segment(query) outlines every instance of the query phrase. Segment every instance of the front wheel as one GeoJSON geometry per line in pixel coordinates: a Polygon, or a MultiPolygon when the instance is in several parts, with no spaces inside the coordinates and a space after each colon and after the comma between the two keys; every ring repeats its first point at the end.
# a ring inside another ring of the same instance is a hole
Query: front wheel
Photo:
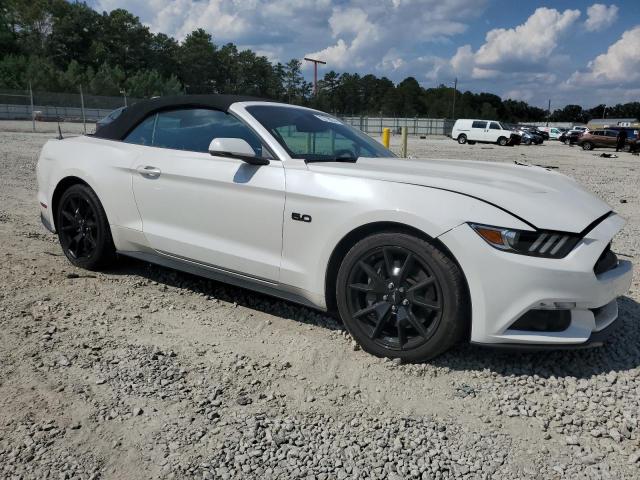
{"type": "Polygon", "coordinates": [[[62,195],[58,204],[56,215],[56,224],[60,243],[67,258],[75,266],[90,270],[95,270],[107,265],[115,256],[115,250],[107,218],[103,208],[95,192],[86,185],[76,184],[68,188],[62,195]]]}
{"type": "Polygon", "coordinates": [[[500,137],[497,143],[501,146],[506,146],[508,141],[506,137],[500,137]]]}
{"type": "Polygon", "coordinates": [[[589,142],[584,142],[582,145],[583,150],[588,151],[593,149],[593,144],[589,142]]]}
{"type": "Polygon", "coordinates": [[[336,285],[338,309],[347,329],[364,350],[376,356],[398,358],[412,362],[430,359],[445,351],[461,339],[467,330],[468,315],[466,290],[461,272],[457,265],[439,249],[430,243],[407,234],[393,233],[379,233],[361,240],[346,255],[339,269],[336,285]]]}

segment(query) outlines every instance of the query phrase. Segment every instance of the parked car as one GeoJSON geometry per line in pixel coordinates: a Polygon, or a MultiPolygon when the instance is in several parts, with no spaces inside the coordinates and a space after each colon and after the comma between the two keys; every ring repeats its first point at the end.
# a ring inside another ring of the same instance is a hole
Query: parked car
{"type": "MultiPolygon", "coordinates": [[[[627,139],[626,144],[628,144],[633,141],[639,138],[640,131],[638,128],[628,127],[623,127],[613,126],[615,127],[611,127],[608,129],[615,131],[617,135],[620,130],[625,130],[627,134],[627,139]]],[[[629,150],[626,147],[625,150],[629,150]]]]}
{"type": "Polygon", "coordinates": [[[563,131],[558,128],[554,127],[538,127],[539,130],[547,133],[549,137],[549,139],[558,139],[562,132],[563,131]]]}
{"type": "Polygon", "coordinates": [[[543,137],[543,140],[549,140],[549,133],[540,129],[540,127],[534,126],[525,125],[521,125],[520,128],[524,128],[528,131],[536,134],[543,137]]]}
{"type": "Polygon", "coordinates": [[[635,153],[640,152],[640,138],[636,137],[635,139],[629,140],[628,140],[626,145],[624,149],[624,151],[635,153]]]}
{"type": "Polygon", "coordinates": [[[536,132],[544,138],[544,140],[549,140],[550,138],[549,133],[540,129],[536,127],[535,130],[536,132]]]}
{"type": "Polygon", "coordinates": [[[544,136],[539,133],[535,128],[525,127],[520,127],[519,131],[523,133],[522,143],[528,144],[541,145],[544,141],[544,136]]]}
{"type": "Polygon", "coordinates": [[[457,119],[452,130],[452,138],[456,140],[461,144],[467,143],[472,144],[477,142],[492,143],[496,143],[502,146],[519,144],[521,139],[519,135],[510,129],[501,125],[500,122],[489,120],[457,119]]]}
{"type": "Polygon", "coordinates": [[[117,118],[124,112],[127,107],[123,106],[118,108],[114,110],[104,117],[96,122],[96,131],[112,122],[117,118]]]}
{"type": "Polygon", "coordinates": [[[618,131],[611,129],[602,129],[600,130],[595,130],[585,133],[578,138],[576,142],[579,145],[585,150],[591,150],[595,148],[616,148],[618,131]]]}
{"type": "Polygon", "coordinates": [[[163,97],[136,103],[95,134],[47,141],[37,164],[38,198],[42,223],[58,236],[63,252],[73,266],[94,270],[112,265],[116,253],[252,289],[322,310],[336,311],[355,340],[371,354],[417,362],[435,356],[461,340],[507,346],[581,347],[601,344],[618,320],[616,297],[628,291],[632,277],[631,262],[618,259],[608,246],[624,223],[611,207],[559,172],[532,165],[426,159],[399,159],[375,140],[328,114],[307,108],[229,95],[163,97]]]}
{"type": "Polygon", "coordinates": [[[571,130],[568,131],[563,133],[557,139],[567,145],[571,145],[576,143],[579,138],[583,135],[583,131],[571,130]]]}

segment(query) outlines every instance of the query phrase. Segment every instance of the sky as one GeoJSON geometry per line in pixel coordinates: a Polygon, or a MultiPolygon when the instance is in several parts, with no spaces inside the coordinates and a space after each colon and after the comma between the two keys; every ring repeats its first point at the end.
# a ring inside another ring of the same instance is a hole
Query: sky
{"type": "MultiPolygon", "coordinates": [[[[101,12],[123,7],[135,14],[154,32],[163,32],[180,40],[197,27],[211,32],[215,44],[232,42],[242,48],[249,48],[275,62],[310,56],[326,61],[328,65],[319,67],[319,76],[330,70],[385,76],[396,82],[413,75],[425,88],[452,83],[457,77],[459,90],[484,91],[543,107],[551,100],[552,109],[575,103],[588,107],[640,100],[640,0],[618,0],[613,3],[569,0],[552,2],[512,0],[92,0],[88,3],[101,12]]],[[[310,80],[313,75],[311,65],[305,62],[304,74],[310,80]]]]}

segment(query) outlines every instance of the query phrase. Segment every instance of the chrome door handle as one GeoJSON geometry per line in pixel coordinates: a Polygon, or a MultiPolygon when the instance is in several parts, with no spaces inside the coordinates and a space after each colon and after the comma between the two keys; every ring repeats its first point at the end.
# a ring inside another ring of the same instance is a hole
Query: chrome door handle
{"type": "Polygon", "coordinates": [[[158,178],[161,174],[161,170],[155,167],[151,166],[140,166],[138,167],[137,168],[137,172],[141,175],[146,178],[153,179],[158,178]]]}

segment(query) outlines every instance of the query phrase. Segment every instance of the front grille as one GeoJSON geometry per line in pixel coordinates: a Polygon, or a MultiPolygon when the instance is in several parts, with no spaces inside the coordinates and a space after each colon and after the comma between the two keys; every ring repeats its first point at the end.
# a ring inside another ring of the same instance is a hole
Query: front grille
{"type": "Polygon", "coordinates": [[[618,259],[614,252],[611,251],[611,244],[609,244],[602,253],[596,263],[593,270],[596,275],[600,275],[604,273],[617,267],[618,263],[618,259]]]}

